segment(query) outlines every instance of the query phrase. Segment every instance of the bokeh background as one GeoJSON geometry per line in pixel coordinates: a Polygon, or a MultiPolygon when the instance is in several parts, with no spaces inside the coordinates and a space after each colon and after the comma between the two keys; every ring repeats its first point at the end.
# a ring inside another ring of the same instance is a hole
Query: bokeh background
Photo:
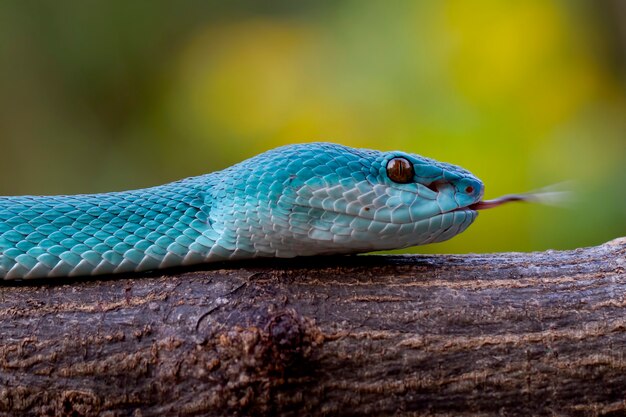
{"type": "Polygon", "coordinates": [[[0,4],[0,195],[87,193],[145,187],[219,169],[270,148],[284,144],[320,140],[384,150],[399,149],[462,165],[484,180],[489,198],[569,180],[575,196],[565,209],[518,203],[482,213],[469,230],[449,242],[410,250],[420,252],[468,252],[561,249],[597,244],[626,234],[626,3],[622,1],[479,0],[423,1],[238,0],[228,1],[111,0],[103,1],[6,1],[0,4]]]}

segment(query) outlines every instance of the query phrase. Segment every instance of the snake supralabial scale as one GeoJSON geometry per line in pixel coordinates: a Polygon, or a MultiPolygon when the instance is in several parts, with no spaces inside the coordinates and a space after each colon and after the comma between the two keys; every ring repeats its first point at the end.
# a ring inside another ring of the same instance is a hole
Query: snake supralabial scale
{"type": "Polygon", "coordinates": [[[476,219],[484,189],[482,182],[465,169],[416,155],[397,151],[389,152],[353,148],[329,143],[310,143],[280,147],[261,154],[221,171],[141,190],[87,195],[0,197],[0,279],[19,279],[107,274],[149,270],[216,261],[264,257],[287,257],[355,253],[402,248],[446,240],[462,232],[476,219]]]}

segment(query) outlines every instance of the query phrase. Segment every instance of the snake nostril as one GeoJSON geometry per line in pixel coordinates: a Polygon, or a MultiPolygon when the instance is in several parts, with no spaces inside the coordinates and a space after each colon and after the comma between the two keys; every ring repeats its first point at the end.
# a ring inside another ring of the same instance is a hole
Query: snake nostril
{"type": "Polygon", "coordinates": [[[465,188],[465,192],[469,194],[470,194],[474,191],[474,187],[470,186],[468,186],[465,188]]]}

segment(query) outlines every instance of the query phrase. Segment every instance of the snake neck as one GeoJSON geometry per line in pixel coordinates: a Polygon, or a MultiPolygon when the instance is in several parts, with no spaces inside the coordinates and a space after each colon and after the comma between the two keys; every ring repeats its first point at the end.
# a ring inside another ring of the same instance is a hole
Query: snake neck
{"type": "Polygon", "coordinates": [[[35,278],[57,276],[75,276],[140,271],[205,262],[209,257],[218,258],[220,254],[211,252],[218,237],[209,220],[211,198],[206,186],[211,183],[211,174],[148,189],[102,194],[67,196],[25,196],[0,198],[0,278],[35,278]]]}

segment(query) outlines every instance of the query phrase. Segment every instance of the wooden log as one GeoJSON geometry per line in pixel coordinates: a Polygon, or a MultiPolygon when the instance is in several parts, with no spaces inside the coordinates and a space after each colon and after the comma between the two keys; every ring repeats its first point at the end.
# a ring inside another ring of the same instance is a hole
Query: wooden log
{"type": "Polygon", "coordinates": [[[626,237],[597,247],[558,252],[469,255],[365,256],[264,261],[204,266],[202,270],[179,270],[139,276],[29,282],[0,284],[0,416],[85,416],[326,415],[425,415],[448,416],[491,415],[623,415],[626,411],[626,237]]]}

